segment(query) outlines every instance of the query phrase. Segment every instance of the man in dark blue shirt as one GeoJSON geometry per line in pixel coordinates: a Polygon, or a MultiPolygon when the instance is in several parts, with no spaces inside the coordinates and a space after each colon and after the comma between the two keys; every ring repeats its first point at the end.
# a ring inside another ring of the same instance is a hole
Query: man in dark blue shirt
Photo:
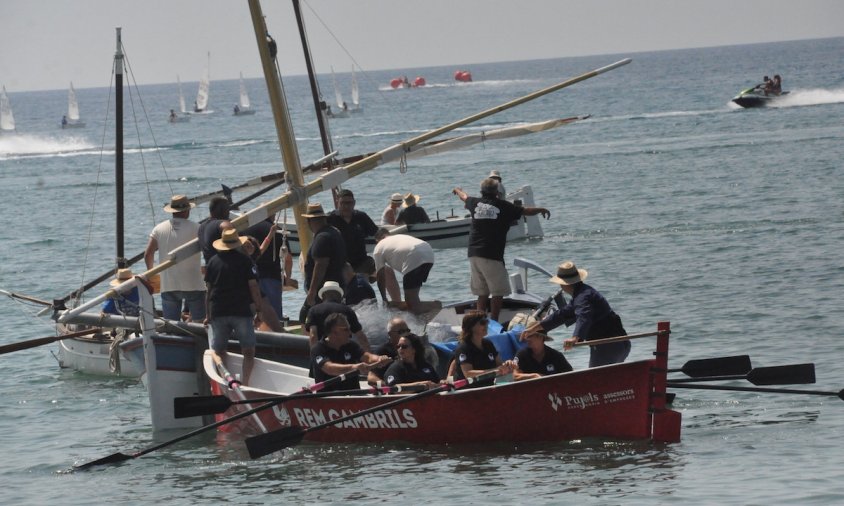
{"type": "MultiPolygon", "coordinates": [[[[525,338],[535,333],[545,333],[562,325],[575,325],[572,337],[564,342],[564,349],[569,350],[577,341],[586,341],[627,335],[620,318],[612,309],[604,297],[596,290],[583,282],[589,273],[584,269],[578,269],[572,261],[566,261],[558,266],[557,276],[550,278],[551,282],[561,285],[562,289],[573,298],[569,303],[548,315],[545,319],[528,327],[522,337],[525,338]]],[[[632,346],[629,341],[613,343],[590,347],[590,358],[589,367],[593,367],[623,362],[627,357],[632,346]]]]}
{"type": "Polygon", "coordinates": [[[330,212],[328,218],[328,224],[339,230],[346,245],[346,259],[352,266],[356,272],[365,274],[369,272],[369,268],[373,259],[366,254],[366,237],[374,237],[378,228],[370,217],[364,212],[355,209],[355,199],[352,190],[344,189],[338,194],[338,209],[330,212]]]}
{"type": "Polygon", "coordinates": [[[308,204],[307,213],[301,215],[308,219],[308,225],[314,235],[310,246],[306,254],[304,273],[304,279],[306,294],[306,298],[300,313],[300,321],[304,321],[309,308],[318,302],[318,291],[326,281],[335,281],[342,287],[345,283],[343,276],[343,268],[346,256],[346,248],[342,237],[337,229],[328,224],[327,217],[321,205],[317,203],[308,204]]]}

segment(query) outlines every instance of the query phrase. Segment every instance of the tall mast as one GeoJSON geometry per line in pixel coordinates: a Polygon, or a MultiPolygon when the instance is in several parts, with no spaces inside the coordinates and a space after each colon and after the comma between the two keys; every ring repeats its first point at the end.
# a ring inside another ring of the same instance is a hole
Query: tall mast
{"type": "MultiPolygon", "coordinates": [[[[318,85],[315,72],[313,67],[310,50],[305,30],[303,17],[302,17],[299,0],[292,0],[294,10],[303,50],[309,80],[321,138],[324,154],[327,155],[333,151],[330,135],[326,124],[323,106],[323,102],[320,97],[318,85]]],[[[333,167],[329,166],[329,170],[333,167]]]]}
{"type": "MultiPolygon", "coordinates": [[[[304,178],[282,83],[278,76],[270,50],[269,37],[259,0],[249,0],[250,11],[273,113],[279,143],[282,155],[284,166],[289,177],[288,182],[293,192],[300,191],[304,186],[304,178]]],[[[307,251],[311,241],[312,234],[306,220],[301,215],[306,211],[306,201],[293,206],[294,216],[298,231],[302,252],[307,251]]]]}
{"type": "Polygon", "coordinates": [[[116,202],[116,260],[118,269],[127,267],[124,251],[124,203],[123,150],[123,90],[124,56],[122,50],[121,27],[116,27],[116,51],[114,59],[115,89],[116,104],[115,109],[115,172],[116,202]]]}

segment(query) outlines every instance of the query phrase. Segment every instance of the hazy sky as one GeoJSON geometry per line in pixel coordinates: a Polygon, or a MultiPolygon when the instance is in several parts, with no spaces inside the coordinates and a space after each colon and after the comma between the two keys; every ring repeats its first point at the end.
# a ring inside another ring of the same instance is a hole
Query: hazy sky
{"type": "MultiPolygon", "coordinates": [[[[365,71],[441,65],[467,66],[474,63],[616,53],[844,36],[844,0],[706,0],[698,2],[663,0],[301,0],[317,72],[328,72],[330,64],[339,72],[350,72],[353,58],[365,71]]],[[[178,73],[183,81],[197,81],[205,69],[207,51],[211,52],[211,79],[235,79],[241,70],[246,77],[259,77],[261,72],[247,0],[0,0],[0,15],[4,20],[0,34],[0,81],[10,92],[65,88],[71,80],[77,88],[108,86],[114,47],[114,27],[122,25],[124,45],[139,84],[174,82],[178,73]]],[[[263,7],[271,34],[279,41],[279,57],[284,74],[303,74],[305,70],[290,0],[264,0],[263,7]]]]}

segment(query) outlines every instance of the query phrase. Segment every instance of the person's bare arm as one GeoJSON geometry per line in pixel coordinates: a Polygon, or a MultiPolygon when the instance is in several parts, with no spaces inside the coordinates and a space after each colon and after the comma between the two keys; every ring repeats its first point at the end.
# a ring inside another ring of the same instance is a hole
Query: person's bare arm
{"type": "Polygon", "coordinates": [[[144,259],[146,266],[147,270],[153,269],[155,258],[155,254],[158,249],[158,244],[156,238],[150,237],[144,253],[144,259]]]}

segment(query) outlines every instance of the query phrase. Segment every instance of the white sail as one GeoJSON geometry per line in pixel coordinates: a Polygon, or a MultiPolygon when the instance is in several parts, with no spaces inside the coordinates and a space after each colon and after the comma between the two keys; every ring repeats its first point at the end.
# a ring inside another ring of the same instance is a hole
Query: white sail
{"type": "Polygon", "coordinates": [[[336,102],[338,107],[341,112],[345,110],[344,106],[345,102],[344,101],[341,93],[337,85],[336,77],[334,73],[333,67],[331,67],[332,80],[334,88],[336,102]]]}
{"type": "Polygon", "coordinates": [[[240,99],[239,104],[241,109],[249,109],[251,106],[248,94],[243,80],[242,73],[240,75],[240,99]]]}
{"type": "Polygon", "coordinates": [[[0,130],[7,131],[11,131],[15,130],[15,122],[11,107],[6,92],[5,85],[0,92],[0,130]]]}
{"type": "Polygon", "coordinates": [[[186,114],[186,108],[185,101],[179,76],[177,74],[177,80],[179,92],[179,102],[180,112],[184,114],[185,112],[186,114]]]}
{"type": "Polygon", "coordinates": [[[76,98],[75,91],[71,81],[68,93],[68,108],[67,119],[74,122],[79,121],[80,117],[78,103],[76,98]]]}
{"type": "Polygon", "coordinates": [[[353,66],[351,76],[351,97],[352,103],[355,109],[359,108],[360,104],[358,83],[356,77],[355,72],[353,66]]]}
{"type": "Polygon", "coordinates": [[[195,111],[193,112],[202,112],[207,108],[209,99],[210,83],[210,51],[208,54],[208,65],[205,70],[205,74],[200,82],[196,100],[195,111]]]}

